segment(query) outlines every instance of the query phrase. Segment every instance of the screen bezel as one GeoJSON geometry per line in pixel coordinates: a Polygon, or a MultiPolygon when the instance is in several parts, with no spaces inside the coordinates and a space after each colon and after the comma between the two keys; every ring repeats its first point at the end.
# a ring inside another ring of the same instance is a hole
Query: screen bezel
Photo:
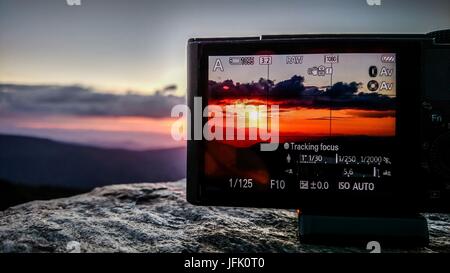
{"type": "MultiPolygon", "coordinates": [[[[300,200],[293,198],[286,198],[286,194],[279,194],[274,192],[260,193],[236,193],[218,194],[206,193],[202,185],[206,182],[204,174],[204,141],[192,140],[188,142],[188,200],[192,203],[202,205],[289,208],[300,208],[311,211],[335,210],[356,211],[379,211],[388,208],[392,211],[397,210],[417,210],[420,206],[421,201],[417,200],[419,184],[417,177],[412,170],[418,170],[420,163],[420,131],[417,122],[420,118],[420,106],[421,44],[419,39],[386,38],[320,38],[313,39],[309,38],[305,39],[299,38],[259,40],[215,40],[191,41],[190,50],[190,71],[197,70],[189,75],[189,106],[193,109],[192,96],[201,96],[204,108],[207,104],[206,96],[208,89],[208,56],[215,56],[289,54],[334,53],[396,53],[396,61],[397,106],[396,113],[396,143],[398,147],[394,153],[397,159],[403,154],[410,154],[414,156],[402,156],[402,162],[394,167],[394,171],[398,174],[396,183],[390,192],[371,196],[360,197],[353,194],[345,194],[338,196],[328,195],[323,193],[317,194],[312,193],[300,200]]],[[[202,128],[206,121],[203,117],[202,128]]]]}

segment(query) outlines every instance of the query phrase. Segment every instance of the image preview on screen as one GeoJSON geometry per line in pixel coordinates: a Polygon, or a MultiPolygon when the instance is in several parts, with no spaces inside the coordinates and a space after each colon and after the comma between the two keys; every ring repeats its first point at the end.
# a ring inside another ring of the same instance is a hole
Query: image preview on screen
{"type": "MultiPolygon", "coordinates": [[[[395,106],[396,92],[396,55],[392,53],[331,53],[327,54],[256,55],[236,56],[209,56],[208,105],[278,105],[280,144],[278,150],[268,155],[253,149],[258,140],[215,140],[206,144],[205,157],[205,174],[213,187],[226,187],[234,191],[266,191],[270,190],[301,191],[356,191],[369,192],[383,190],[392,178],[392,149],[396,128],[395,106]]],[[[268,119],[272,113],[248,113],[241,113],[248,116],[249,121],[246,125],[258,126],[260,119],[268,119]]]]}

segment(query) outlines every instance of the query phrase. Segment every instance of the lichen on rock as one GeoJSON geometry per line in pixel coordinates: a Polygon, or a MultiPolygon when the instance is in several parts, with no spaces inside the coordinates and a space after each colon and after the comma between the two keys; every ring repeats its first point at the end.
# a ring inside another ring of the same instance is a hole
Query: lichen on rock
{"type": "MultiPolygon", "coordinates": [[[[0,213],[0,252],[179,252],[366,252],[365,246],[357,247],[337,247],[301,244],[297,236],[297,219],[295,211],[291,210],[220,207],[202,207],[190,205],[185,199],[185,180],[168,183],[151,183],[116,185],[98,188],[89,193],[67,198],[45,201],[36,201],[14,207],[0,213]]],[[[386,250],[391,251],[434,252],[450,252],[450,233],[449,229],[450,217],[444,214],[427,214],[430,230],[431,245],[426,248],[403,250],[386,250]]]]}

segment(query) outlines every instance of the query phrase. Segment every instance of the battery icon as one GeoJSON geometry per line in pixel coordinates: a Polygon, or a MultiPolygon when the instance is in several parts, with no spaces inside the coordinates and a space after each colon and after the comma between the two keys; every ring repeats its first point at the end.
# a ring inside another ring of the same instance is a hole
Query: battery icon
{"type": "Polygon", "coordinates": [[[395,59],[396,59],[394,55],[382,55],[381,58],[381,62],[384,63],[395,63],[395,59]]]}
{"type": "Polygon", "coordinates": [[[229,60],[229,64],[232,65],[242,65],[242,58],[240,57],[230,57],[229,60]]]}

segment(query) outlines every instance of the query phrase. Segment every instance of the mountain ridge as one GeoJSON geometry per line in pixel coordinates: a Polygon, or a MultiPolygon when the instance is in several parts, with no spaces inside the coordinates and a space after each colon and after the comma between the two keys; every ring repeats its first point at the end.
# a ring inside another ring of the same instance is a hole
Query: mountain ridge
{"type": "Polygon", "coordinates": [[[48,139],[31,137],[0,134],[0,178],[17,184],[33,186],[54,186],[73,189],[86,189],[113,184],[146,181],[173,181],[185,177],[185,160],[179,160],[186,156],[186,148],[167,148],[155,150],[138,151],[114,148],[105,148],[61,142],[48,139]]]}

